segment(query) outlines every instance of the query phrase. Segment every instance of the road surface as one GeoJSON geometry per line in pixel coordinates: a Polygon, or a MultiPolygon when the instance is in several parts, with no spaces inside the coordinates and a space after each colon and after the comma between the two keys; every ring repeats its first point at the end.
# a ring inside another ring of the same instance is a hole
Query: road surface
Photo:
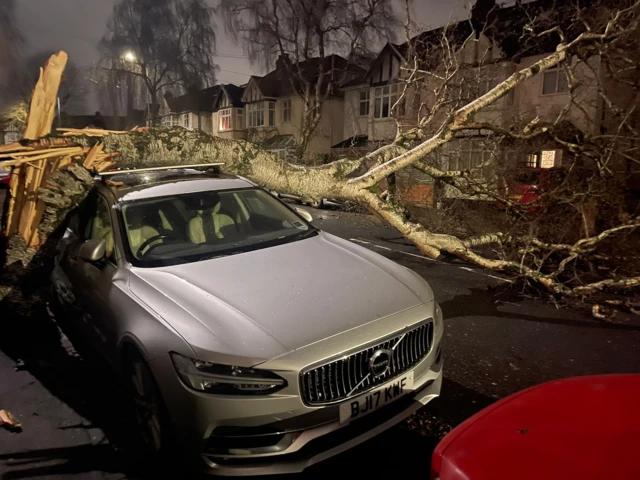
{"type": "MultiPolygon", "coordinates": [[[[637,372],[640,368],[640,322],[622,319],[617,323],[607,323],[591,318],[587,310],[558,309],[544,301],[519,297],[508,280],[499,275],[476,269],[457,261],[449,262],[427,259],[397,233],[369,216],[310,209],[316,226],[329,232],[358,243],[414,270],[429,281],[444,312],[446,330],[444,339],[445,379],[441,396],[405,423],[356,448],[307,471],[297,478],[351,471],[361,476],[407,475],[423,468],[422,478],[427,478],[431,452],[440,437],[464,419],[497,399],[532,385],[565,376],[621,372],[637,372]]],[[[56,361],[26,359],[26,368],[14,372],[15,360],[0,353],[0,407],[9,409],[21,419],[24,425],[23,433],[0,432],[0,479],[36,477],[40,479],[93,478],[100,479],[145,478],[137,458],[130,454],[130,432],[127,420],[120,413],[121,397],[117,383],[109,373],[73,354],[56,361]]]]}

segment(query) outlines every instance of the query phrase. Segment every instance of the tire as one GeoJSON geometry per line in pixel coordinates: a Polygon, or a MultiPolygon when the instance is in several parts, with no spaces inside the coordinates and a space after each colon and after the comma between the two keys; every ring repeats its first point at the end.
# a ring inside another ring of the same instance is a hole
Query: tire
{"type": "Polygon", "coordinates": [[[132,350],[127,355],[127,366],[125,370],[126,382],[133,402],[134,416],[144,452],[153,457],[159,456],[167,450],[170,436],[168,429],[167,414],[161,394],[151,372],[139,353],[132,350]]]}

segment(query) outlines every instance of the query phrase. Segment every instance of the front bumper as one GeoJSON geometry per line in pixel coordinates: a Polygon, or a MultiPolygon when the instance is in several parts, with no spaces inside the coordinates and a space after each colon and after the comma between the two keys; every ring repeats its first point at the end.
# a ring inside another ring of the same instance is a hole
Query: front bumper
{"type": "MultiPolygon", "coordinates": [[[[340,423],[340,404],[313,406],[304,404],[299,393],[299,368],[292,371],[281,371],[277,365],[291,365],[291,358],[267,362],[268,368],[287,379],[289,386],[280,392],[264,397],[235,397],[205,394],[188,389],[179,381],[168,356],[155,359],[150,365],[160,387],[180,445],[190,462],[198,469],[212,474],[234,476],[295,473],[360,444],[403,420],[439,395],[442,381],[442,363],[440,347],[442,332],[441,327],[434,331],[432,347],[428,355],[409,371],[413,371],[414,385],[413,391],[380,409],[350,423],[340,423]]],[[[419,318],[425,318],[423,310],[406,313],[419,318]]],[[[306,358],[298,354],[296,358],[306,364],[306,358]]],[[[398,321],[407,326],[408,317],[398,321]]]]}

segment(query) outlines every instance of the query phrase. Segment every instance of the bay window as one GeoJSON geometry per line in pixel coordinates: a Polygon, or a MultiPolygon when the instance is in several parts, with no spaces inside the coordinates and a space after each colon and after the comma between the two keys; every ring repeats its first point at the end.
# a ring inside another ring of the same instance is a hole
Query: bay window
{"type": "MultiPolygon", "coordinates": [[[[382,87],[375,88],[374,117],[377,118],[388,118],[392,116],[391,110],[393,106],[398,100],[401,93],[401,84],[393,84],[382,87]]],[[[404,115],[404,100],[396,107],[395,116],[400,116],[404,115]]]]}
{"type": "Polygon", "coordinates": [[[232,130],[232,109],[225,109],[219,111],[219,126],[218,130],[221,131],[232,130]]]}
{"type": "Polygon", "coordinates": [[[267,102],[260,102],[249,104],[247,106],[248,126],[252,127],[275,126],[275,102],[271,101],[267,102]],[[267,103],[267,109],[268,107],[266,122],[265,121],[265,103],[267,103]]]}
{"type": "Polygon", "coordinates": [[[248,127],[259,127],[264,126],[264,102],[259,102],[257,103],[252,103],[247,105],[248,121],[248,127]]]}

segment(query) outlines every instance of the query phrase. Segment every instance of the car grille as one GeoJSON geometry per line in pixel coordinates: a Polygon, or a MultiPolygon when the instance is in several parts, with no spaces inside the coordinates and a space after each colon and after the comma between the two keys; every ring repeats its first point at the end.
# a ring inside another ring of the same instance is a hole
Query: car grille
{"type": "Polygon", "coordinates": [[[366,349],[302,373],[301,386],[304,400],[307,404],[316,405],[335,403],[359,394],[371,388],[384,383],[410,369],[426,357],[431,349],[433,338],[433,322],[430,321],[406,333],[395,337],[366,349]],[[369,374],[368,362],[374,352],[381,349],[394,349],[389,369],[383,376],[375,377],[369,374]]]}

